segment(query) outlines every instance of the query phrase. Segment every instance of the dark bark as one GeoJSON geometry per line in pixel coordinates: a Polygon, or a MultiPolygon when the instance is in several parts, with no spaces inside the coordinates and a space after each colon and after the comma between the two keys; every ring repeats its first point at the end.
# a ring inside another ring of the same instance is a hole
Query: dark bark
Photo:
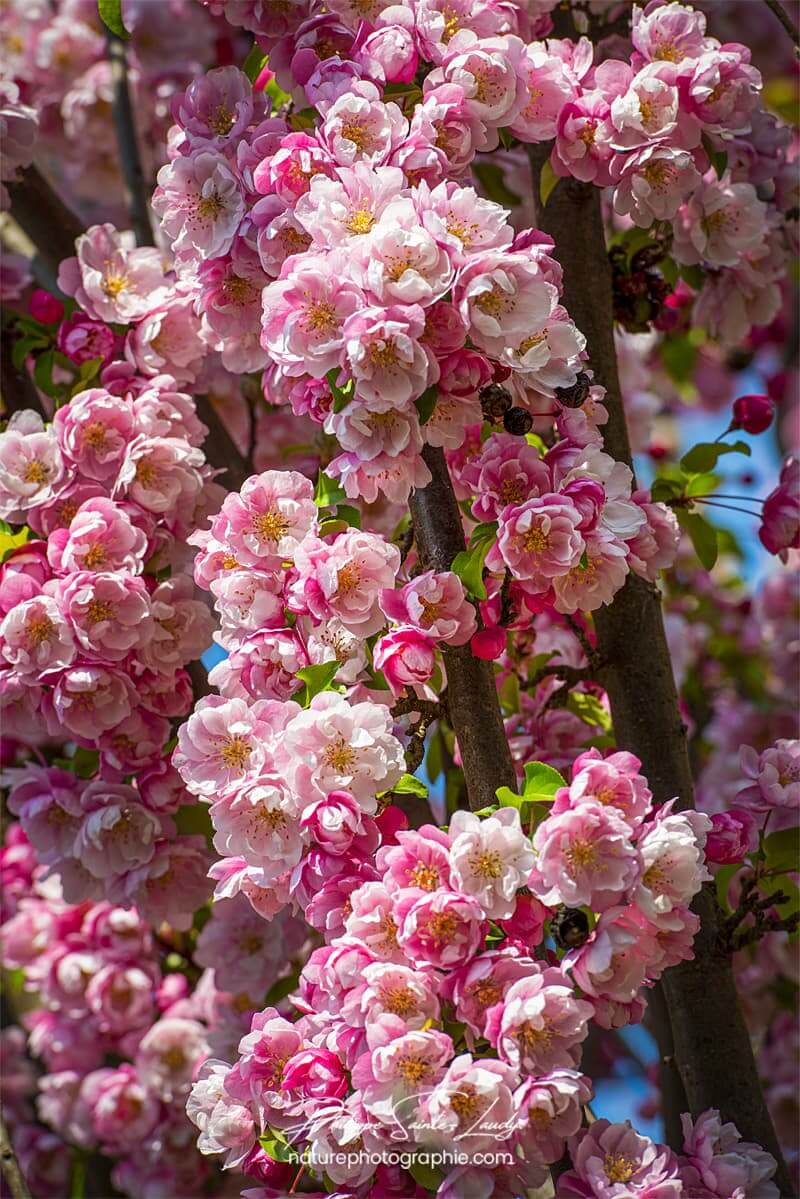
{"type": "MultiPolygon", "coordinates": [[[[447,678],[447,699],[450,721],[458,739],[470,807],[474,810],[496,803],[496,789],[501,786],[516,787],[516,777],[498,703],[494,674],[491,663],[475,658],[469,644],[460,647],[444,646],[443,654],[447,678]]],[[[448,571],[456,555],[466,547],[460,513],[442,449],[427,446],[422,453],[433,477],[427,487],[415,491],[410,500],[417,550],[422,565],[425,570],[448,571]]]]}
{"type": "MultiPolygon", "coordinates": [[[[693,960],[666,971],[662,983],[669,1012],[676,1062],[693,1116],[712,1106],[736,1124],[745,1140],[758,1142],[778,1159],[776,1181],[782,1196],[791,1196],[793,1191],[761,1089],[750,1040],[740,1009],[729,958],[718,946],[718,913],[713,888],[705,887],[692,906],[702,921],[693,960]]],[[[638,755],[658,804],[677,796],[677,809],[688,809],[695,803],[685,728],[679,708],[657,587],[631,573],[612,603],[594,613],[599,651],[606,664],[598,675],[609,696],[617,745],[638,755]]],[[[538,203],[540,169],[549,156],[549,144],[530,147],[534,194],[539,208],[538,226],[553,238],[564,273],[564,305],[587,339],[588,358],[596,380],[605,387],[609,419],[603,430],[606,451],[617,460],[632,464],[619,381],[613,335],[612,273],[606,249],[599,189],[570,178],[560,180],[543,208],[538,203]]]]}
{"type": "Polygon", "coordinates": [[[666,1139],[671,1146],[680,1147],[682,1142],[681,1114],[689,1110],[689,1106],[682,1080],[675,1061],[675,1047],[670,1016],[662,985],[658,983],[648,994],[648,1005],[645,1022],[657,1042],[659,1061],[659,1085],[662,1117],[664,1122],[666,1139]]]}
{"type": "Polygon", "coordinates": [[[135,118],[130,94],[125,43],[107,30],[108,59],[110,63],[114,93],[112,111],[120,157],[121,170],[132,229],[138,245],[154,245],[154,239],[148,202],[148,189],[145,183],[137,136],[135,118]]]}
{"type": "Polygon", "coordinates": [[[12,1199],[31,1199],[31,1193],[21,1170],[4,1122],[0,1119],[0,1166],[12,1199]]]}
{"type": "Polygon", "coordinates": [[[6,418],[19,411],[31,409],[44,418],[44,414],[37,390],[29,373],[24,364],[18,369],[13,362],[13,349],[16,339],[11,325],[6,325],[0,335],[0,396],[2,400],[3,414],[6,418]]]}
{"type": "Polygon", "coordinates": [[[60,261],[75,254],[75,240],[85,231],[82,222],[62,201],[34,164],[24,171],[20,180],[7,185],[11,200],[11,213],[14,219],[34,244],[49,274],[56,279],[60,261]]]}
{"type": "Polygon", "coordinates": [[[232,491],[240,490],[245,480],[253,473],[247,461],[239,451],[207,395],[197,395],[195,399],[199,418],[209,427],[209,435],[203,447],[208,460],[214,467],[223,469],[224,473],[221,481],[232,491]]]}

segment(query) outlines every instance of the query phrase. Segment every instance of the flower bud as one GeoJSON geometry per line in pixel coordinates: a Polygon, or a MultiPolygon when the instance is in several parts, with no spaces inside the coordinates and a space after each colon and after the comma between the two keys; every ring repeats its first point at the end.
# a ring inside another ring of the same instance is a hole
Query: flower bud
{"type": "Polygon", "coordinates": [[[489,661],[494,660],[500,656],[506,647],[506,630],[499,626],[495,626],[481,630],[474,634],[470,642],[473,655],[478,658],[489,661]]]}
{"type": "Polygon", "coordinates": [[[751,434],[759,434],[765,431],[771,424],[774,418],[775,408],[773,400],[765,394],[759,395],[749,395],[738,397],[733,403],[733,418],[731,424],[731,429],[742,429],[751,434]]]}
{"type": "Polygon", "coordinates": [[[64,306],[56,297],[42,289],[35,289],[30,297],[29,306],[29,311],[32,317],[44,324],[54,324],[61,320],[64,314],[64,306]]]}

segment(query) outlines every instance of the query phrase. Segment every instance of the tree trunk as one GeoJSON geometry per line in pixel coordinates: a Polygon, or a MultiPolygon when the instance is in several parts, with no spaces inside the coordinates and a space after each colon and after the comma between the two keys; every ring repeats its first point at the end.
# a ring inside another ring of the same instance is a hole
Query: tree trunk
{"type": "MultiPolygon", "coordinates": [[[[740,1010],[729,957],[717,947],[718,912],[713,888],[706,886],[692,905],[701,920],[693,960],[667,970],[662,983],[669,1013],[677,1065],[693,1117],[711,1106],[735,1123],[745,1140],[757,1142],[777,1158],[776,1182],[783,1197],[794,1194],[761,1089],[749,1036],[740,1010]]],[[[607,663],[599,677],[609,696],[617,745],[638,755],[658,804],[676,797],[679,810],[694,807],[694,791],[686,738],[666,640],[658,588],[631,573],[611,604],[594,613],[599,650],[607,663]]],[[[605,448],[612,457],[631,465],[631,455],[617,369],[613,332],[612,272],[606,249],[600,189],[570,178],[559,180],[544,208],[538,203],[540,171],[549,156],[550,144],[530,146],[534,196],[539,207],[537,226],[553,238],[564,273],[564,305],[587,339],[588,360],[596,381],[605,387],[609,420],[603,431],[605,448]]]]}

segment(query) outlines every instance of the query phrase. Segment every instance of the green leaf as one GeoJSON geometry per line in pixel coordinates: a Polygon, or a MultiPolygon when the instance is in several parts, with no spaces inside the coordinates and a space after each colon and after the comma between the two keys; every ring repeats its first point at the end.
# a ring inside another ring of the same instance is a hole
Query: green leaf
{"type": "Polygon", "coordinates": [[[686,382],[691,378],[694,371],[697,355],[697,350],[685,334],[675,334],[664,339],[661,344],[660,351],[662,361],[672,380],[678,383],[686,382]]]}
{"type": "Polygon", "coordinates": [[[390,793],[397,794],[409,794],[417,796],[421,798],[427,798],[429,793],[428,788],[423,781],[411,774],[405,773],[395,785],[390,789],[390,793]]]}
{"type": "Polygon", "coordinates": [[[301,680],[305,685],[304,689],[297,693],[294,697],[303,707],[307,707],[315,695],[331,688],[331,684],[340,666],[339,660],[335,659],[331,661],[306,667],[296,672],[295,677],[301,680]]]}
{"type": "Polygon", "coordinates": [[[714,877],[714,883],[716,888],[718,900],[725,913],[731,910],[728,900],[728,892],[730,881],[741,868],[742,863],[733,863],[721,867],[716,873],[714,877]]]}
{"type": "Polygon", "coordinates": [[[686,488],[686,494],[688,497],[703,496],[713,492],[719,484],[720,480],[718,476],[710,472],[694,476],[690,479],[686,488]]]}
{"type": "Polygon", "coordinates": [[[266,95],[270,97],[274,110],[285,108],[291,101],[291,96],[280,88],[274,76],[267,83],[263,90],[266,95]]]}
{"type": "Polygon", "coordinates": [[[559,181],[559,177],[554,172],[549,159],[541,167],[539,186],[539,196],[542,207],[546,206],[552,193],[559,181]]]}
{"type": "Polygon", "coordinates": [[[443,1180],[443,1175],[440,1171],[421,1159],[414,1159],[408,1164],[407,1168],[417,1184],[433,1194],[437,1192],[443,1180]]]}
{"type": "Polygon", "coordinates": [[[653,501],[667,502],[684,494],[686,480],[680,480],[664,477],[660,477],[655,479],[651,487],[651,496],[653,501]]]}
{"type": "Polygon", "coordinates": [[[15,340],[12,351],[12,362],[17,371],[22,370],[26,359],[33,350],[45,347],[50,343],[46,339],[38,335],[32,335],[15,340]]]}
{"type": "Polygon", "coordinates": [[[698,514],[681,509],[677,509],[676,514],[679,524],[687,532],[699,561],[704,568],[710,571],[716,563],[718,552],[718,538],[716,528],[698,514]]]}
{"type": "Polygon", "coordinates": [[[130,36],[124,25],[121,12],[121,0],[98,0],[98,13],[103,24],[114,34],[121,39],[127,40],[130,36]]]}
{"type": "Polygon", "coordinates": [[[210,842],[213,836],[213,831],[208,804],[198,802],[179,807],[175,815],[175,822],[178,832],[182,834],[199,834],[203,836],[210,842]]]}
{"type": "Polygon", "coordinates": [[[510,149],[515,145],[516,138],[508,127],[498,129],[498,135],[501,143],[505,149],[510,149]]]}
{"type": "Polygon", "coordinates": [[[507,186],[505,182],[503,169],[499,165],[489,162],[475,162],[472,167],[473,173],[478,180],[483,191],[489,199],[504,206],[511,207],[518,207],[522,202],[521,197],[507,186]]]}
{"type": "Polygon", "coordinates": [[[682,458],[680,464],[684,471],[691,474],[707,473],[715,468],[720,457],[732,453],[740,453],[748,457],[752,454],[750,447],[746,442],[740,440],[733,443],[700,443],[691,448],[682,458]]]}
{"type": "Polygon", "coordinates": [[[348,526],[361,529],[361,514],[359,509],[349,504],[338,504],[336,508],[336,514],[338,519],[345,521],[348,526]]]}
{"type": "Polygon", "coordinates": [[[434,783],[440,776],[443,769],[443,737],[441,731],[437,729],[429,740],[426,758],[426,771],[429,779],[434,783]]]}
{"type": "Polygon", "coordinates": [[[50,349],[39,355],[36,359],[33,375],[37,387],[50,397],[58,397],[62,391],[61,387],[53,382],[52,373],[54,362],[54,351],[50,349]]]}
{"type": "Polygon", "coordinates": [[[566,707],[580,718],[586,724],[592,726],[598,726],[606,733],[610,732],[612,727],[612,721],[610,713],[595,695],[580,691],[571,691],[568,696],[566,707]]]}
{"type": "Polygon", "coordinates": [[[547,803],[552,802],[558,790],[567,785],[565,780],[561,774],[553,768],[541,762],[533,762],[525,765],[525,782],[523,792],[523,797],[526,801],[547,803]]]}
{"type": "Polygon", "coordinates": [[[501,786],[495,793],[501,807],[512,807],[521,810],[524,800],[522,796],[514,792],[509,788],[505,786],[501,786]]]}
{"type": "Polygon", "coordinates": [[[778,831],[771,834],[764,840],[763,846],[767,869],[771,871],[784,872],[797,870],[800,863],[800,829],[794,827],[778,831]]]}
{"type": "Polygon", "coordinates": [[[418,412],[420,425],[425,425],[429,420],[434,410],[438,396],[438,390],[436,385],[432,385],[424,391],[420,397],[415,401],[415,406],[418,412]]]}
{"type": "Polygon", "coordinates": [[[298,974],[294,972],[276,981],[268,992],[264,1004],[265,1007],[274,1007],[293,991],[296,987],[298,983],[298,974]]]}
{"type": "Polygon", "coordinates": [[[709,137],[706,136],[702,138],[702,143],[710,162],[713,166],[718,178],[722,177],[727,169],[728,155],[725,151],[716,149],[709,137]]]}
{"type": "Polygon", "coordinates": [[[346,495],[342,487],[324,471],[319,470],[315,494],[315,504],[319,507],[333,506],[346,499],[346,495]]]}
{"type": "Polygon", "coordinates": [[[266,1134],[258,1138],[259,1142],[265,1153],[273,1160],[277,1162],[299,1162],[300,1158],[298,1151],[295,1149],[284,1140],[280,1140],[275,1136],[270,1136],[266,1134]]]}
{"type": "Polygon", "coordinates": [[[485,599],[487,594],[482,577],[485,558],[494,543],[497,531],[497,521],[478,524],[471,534],[468,549],[459,553],[453,561],[451,568],[461,579],[467,591],[479,599],[485,599]]]}
{"type": "Polygon", "coordinates": [[[267,56],[255,42],[246,57],[242,67],[242,71],[253,84],[263,69],[267,62],[267,56]]]}
{"type": "Polygon", "coordinates": [[[3,531],[0,531],[0,562],[3,562],[20,547],[30,539],[31,531],[26,525],[19,532],[15,533],[3,531]]]}
{"type": "Polygon", "coordinates": [[[333,409],[333,413],[339,413],[354,399],[355,385],[353,378],[348,379],[343,387],[340,387],[337,382],[339,373],[339,368],[335,367],[327,372],[326,378],[332,394],[334,398],[333,409]]]}

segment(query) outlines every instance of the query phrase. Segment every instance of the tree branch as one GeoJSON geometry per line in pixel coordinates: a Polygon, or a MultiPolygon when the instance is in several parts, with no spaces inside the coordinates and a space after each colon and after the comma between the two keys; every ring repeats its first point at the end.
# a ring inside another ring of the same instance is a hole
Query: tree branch
{"type": "Polygon", "coordinates": [[[239,451],[207,395],[196,395],[195,399],[198,415],[209,430],[209,435],[203,449],[210,463],[214,466],[225,471],[225,484],[233,491],[239,491],[246,479],[253,473],[248,462],[239,451]]]}
{"type": "Polygon", "coordinates": [[[779,0],[764,0],[766,5],[781,23],[784,29],[791,39],[795,47],[795,54],[800,58],[800,33],[786,10],[779,0]]]}
{"type": "MultiPolygon", "coordinates": [[[[447,694],[449,719],[457,737],[466,783],[470,807],[474,810],[496,803],[496,789],[501,786],[516,787],[516,775],[506,737],[498,701],[494,674],[491,664],[473,656],[470,644],[458,647],[444,645],[443,655],[447,678],[447,694]]],[[[456,554],[466,549],[461,517],[443,452],[440,448],[425,446],[423,457],[433,477],[428,486],[413,493],[410,500],[417,550],[424,570],[448,571],[456,554]]]]}
{"type": "Polygon", "coordinates": [[[24,171],[19,181],[8,183],[7,187],[11,198],[11,213],[14,219],[34,244],[49,273],[55,280],[61,260],[75,255],[75,240],[85,231],[82,223],[71,210],[66,207],[36,166],[32,165],[24,171]]]}
{"type": "MultiPolygon", "coordinates": [[[[718,912],[713,888],[705,886],[692,904],[702,923],[695,942],[695,959],[667,970],[662,981],[669,1010],[677,1063],[693,1116],[713,1107],[737,1125],[744,1139],[762,1144],[778,1161],[776,1180],[782,1196],[794,1193],[763,1095],[748,1033],[741,1013],[729,956],[720,952],[717,940],[718,912]]],[[[611,604],[594,613],[599,651],[607,661],[599,677],[609,696],[617,744],[639,756],[657,804],[676,797],[678,810],[693,807],[694,793],[687,743],[665,635],[658,588],[631,572],[611,604]]],[[[600,189],[568,177],[560,180],[537,217],[539,226],[553,238],[564,273],[564,305],[587,339],[588,358],[596,380],[605,387],[609,419],[604,429],[604,448],[612,457],[631,466],[631,456],[617,367],[613,328],[612,270],[606,249],[600,189]]],[[[529,146],[534,194],[538,201],[540,172],[551,151],[549,143],[529,146]]]]}
{"type": "Polygon", "coordinates": [[[131,226],[138,245],[154,245],[154,239],[140,154],[129,84],[125,43],[107,29],[107,47],[114,92],[112,111],[120,157],[120,162],[131,226]]]}
{"type": "Polygon", "coordinates": [[[4,1122],[0,1118],[0,1167],[9,1189],[12,1199],[31,1199],[31,1194],[21,1169],[4,1122]]]}

